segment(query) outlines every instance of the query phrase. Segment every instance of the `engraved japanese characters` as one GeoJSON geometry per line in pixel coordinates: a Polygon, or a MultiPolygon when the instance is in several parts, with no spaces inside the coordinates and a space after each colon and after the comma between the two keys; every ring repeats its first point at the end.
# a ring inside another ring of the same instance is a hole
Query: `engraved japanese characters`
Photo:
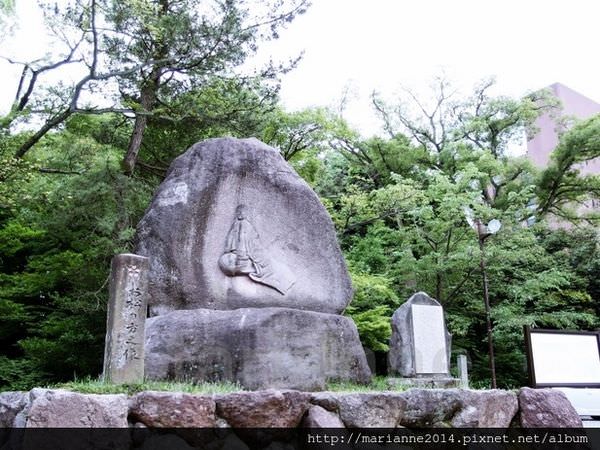
{"type": "Polygon", "coordinates": [[[142,382],[144,377],[144,340],[147,303],[146,297],[147,285],[148,258],[131,254],[120,254],[113,258],[111,266],[111,281],[109,291],[109,297],[103,378],[116,383],[135,382],[142,382]]]}

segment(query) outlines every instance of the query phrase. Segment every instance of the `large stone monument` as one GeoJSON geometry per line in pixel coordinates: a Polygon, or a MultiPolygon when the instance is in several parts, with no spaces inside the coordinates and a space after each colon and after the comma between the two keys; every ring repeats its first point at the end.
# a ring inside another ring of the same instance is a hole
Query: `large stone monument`
{"type": "Polygon", "coordinates": [[[149,316],[146,326],[146,376],[152,379],[231,380],[250,388],[279,387],[306,389],[322,389],[327,380],[369,381],[370,374],[355,326],[351,320],[340,315],[352,298],[351,284],[330,218],[316,195],[274,149],[255,139],[222,138],[199,142],[174,161],[137,229],[137,254],[149,257],[149,316]]]}
{"type": "Polygon", "coordinates": [[[459,381],[450,377],[450,362],[451,336],[447,330],[445,323],[443,309],[440,303],[423,292],[415,294],[395,311],[391,319],[392,331],[388,356],[388,370],[391,375],[398,375],[404,379],[395,380],[397,384],[403,384],[419,386],[442,387],[458,386],[459,381]]]}

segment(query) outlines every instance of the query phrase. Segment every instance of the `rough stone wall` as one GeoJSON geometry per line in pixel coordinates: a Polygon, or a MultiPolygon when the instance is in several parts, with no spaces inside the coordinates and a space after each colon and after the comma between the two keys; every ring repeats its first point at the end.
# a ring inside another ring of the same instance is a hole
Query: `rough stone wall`
{"type": "Polygon", "coordinates": [[[320,392],[313,393],[290,390],[245,391],[227,394],[202,395],[181,393],[146,391],[129,397],[125,395],[87,395],[63,390],[35,389],[29,392],[0,392],[0,447],[16,445],[19,439],[36,438],[37,434],[28,435],[23,429],[38,428],[123,429],[122,433],[108,435],[120,448],[191,448],[225,439],[220,445],[237,445],[246,448],[259,444],[267,446],[270,442],[285,438],[275,430],[295,428],[406,428],[415,430],[431,428],[499,428],[582,427],[581,420],[562,392],[549,389],[535,390],[524,388],[518,392],[498,390],[428,389],[413,389],[403,392],[380,392],[358,393],[320,392]],[[150,430],[169,428],[169,434],[158,434],[150,430]],[[235,433],[222,432],[224,428],[235,428],[235,433]],[[268,433],[264,429],[276,429],[268,433]]]}

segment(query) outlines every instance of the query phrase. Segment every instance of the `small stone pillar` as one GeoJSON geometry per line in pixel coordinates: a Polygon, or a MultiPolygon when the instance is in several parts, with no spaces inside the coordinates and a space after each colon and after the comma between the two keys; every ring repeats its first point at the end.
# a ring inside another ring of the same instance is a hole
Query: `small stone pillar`
{"type": "Polygon", "coordinates": [[[149,258],[133,254],[120,254],[113,257],[111,265],[111,272],[107,318],[107,330],[105,344],[103,379],[108,382],[119,383],[142,383],[144,378],[144,346],[145,324],[147,312],[147,294],[149,258]]]}
{"type": "Polygon", "coordinates": [[[465,355],[461,354],[457,356],[457,360],[458,370],[460,382],[460,387],[464,389],[468,389],[469,388],[467,356],[465,355]]]}

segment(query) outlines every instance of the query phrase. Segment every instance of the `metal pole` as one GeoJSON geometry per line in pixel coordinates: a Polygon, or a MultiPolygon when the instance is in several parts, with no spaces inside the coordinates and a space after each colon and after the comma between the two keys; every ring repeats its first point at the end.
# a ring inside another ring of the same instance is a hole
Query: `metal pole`
{"type": "Polygon", "coordinates": [[[491,317],[491,311],[489,299],[488,281],[487,276],[485,258],[485,238],[488,237],[479,233],[479,243],[481,252],[480,267],[482,272],[485,310],[486,316],[486,321],[489,355],[489,365],[491,373],[491,378],[492,390],[497,388],[494,351],[491,317]]]}

